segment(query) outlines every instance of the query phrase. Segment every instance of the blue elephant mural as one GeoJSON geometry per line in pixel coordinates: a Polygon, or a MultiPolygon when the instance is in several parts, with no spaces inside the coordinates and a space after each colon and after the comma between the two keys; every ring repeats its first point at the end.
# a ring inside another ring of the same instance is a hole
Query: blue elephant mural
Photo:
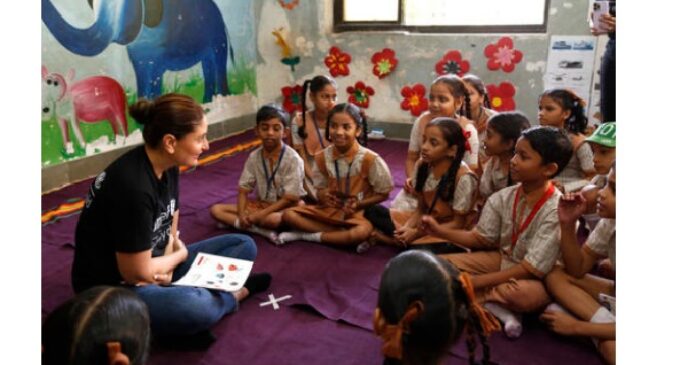
{"type": "MultiPolygon", "coordinates": [[[[126,46],[129,58],[135,71],[138,97],[153,98],[161,95],[163,74],[167,71],[180,71],[201,63],[205,85],[203,102],[210,102],[215,95],[230,95],[227,78],[228,58],[233,61],[233,51],[230,43],[226,26],[219,8],[210,0],[103,0],[94,2],[96,18],[94,23],[88,28],[77,28],[68,23],[58,11],[51,0],[42,0],[42,20],[57,41],[72,53],[84,56],[96,56],[107,48],[109,44],[114,43],[126,46]]],[[[93,3],[89,0],[91,8],[93,3]]]]}

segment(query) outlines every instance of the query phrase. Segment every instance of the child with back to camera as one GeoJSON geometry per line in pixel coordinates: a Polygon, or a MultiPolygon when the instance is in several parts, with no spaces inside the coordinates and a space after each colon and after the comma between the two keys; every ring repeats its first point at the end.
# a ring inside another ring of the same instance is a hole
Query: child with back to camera
{"type": "Polygon", "coordinates": [[[588,125],[584,110],[585,106],[585,101],[571,90],[558,88],[544,91],[539,98],[538,115],[540,125],[561,128],[567,131],[573,146],[574,152],[572,158],[567,166],[555,179],[558,188],[564,192],[577,191],[584,187],[595,174],[592,151],[589,144],[585,142],[586,137],[585,133],[588,125]]]}
{"type": "Polygon", "coordinates": [[[530,123],[526,116],[520,112],[501,112],[491,117],[488,122],[485,133],[485,137],[482,143],[484,151],[488,157],[487,163],[484,167],[479,186],[480,197],[485,200],[492,194],[506,187],[514,184],[510,176],[510,163],[515,151],[515,145],[522,132],[530,127],[530,123]]]}
{"type": "Polygon", "coordinates": [[[522,327],[520,313],[534,312],[546,306],[550,300],[541,280],[551,271],[559,255],[559,224],[557,214],[557,204],[561,195],[550,180],[565,167],[571,157],[572,146],[565,131],[552,127],[533,127],[523,131],[516,145],[514,156],[511,161],[510,172],[513,181],[520,183],[501,190],[491,195],[484,206],[478,224],[471,231],[451,229],[439,224],[431,217],[423,217],[424,228],[432,234],[464,247],[479,251],[442,256],[461,270],[471,273],[474,287],[487,308],[503,322],[506,335],[516,337],[521,335],[522,327]]]}
{"type": "Polygon", "coordinates": [[[144,365],[147,361],[151,335],[149,314],[146,304],[132,292],[124,288],[108,286],[96,286],[84,291],[62,304],[49,314],[42,327],[42,365],[144,365]]]}
{"type": "Polygon", "coordinates": [[[314,185],[318,192],[320,204],[315,206],[301,206],[288,209],[283,213],[283,221],[290,227],[299,231],[284,232],[279,235],[279,240],[282,244],[299,239],[336,245],[356,245],[366,240],[374,229],[371,224],[363,215],[363,210],[367,207],[381,202],[387,199],[393,186],[392,178],[388,166],[378,154],[362,146],[359,141],[366,145],[366,122],[357,106],[343,103],[335,106],[328,116],[327,138],[333,141],[331,145],[315,155],[316,165],[314,173],[314,185]]]}
{"type": "Polygon", "coordinates": [[[421,115],[414,123],[411,133],[405,169],[406,179],[403,190],[401,190],[392,202],[390,207],[401,211],[414,211],[417,207],[417,200],[414,195],[415,162],[419,159],[426,125],[433,119],[437,117],[447,117],[452,118],[458,122],[463,130],[466,137],[465,152],[463,160],[471,170],[476,171],[478,167],[479,139],[474,123],[470,119],[470,96],[461,78],[456,75],[444,75],[436,78],[430,86],[429,103],[429,110],[421,115]]]}
{"type": "Polygon", "coordinates": [[[313,183],[313,172],[315,165],[314,155],[331,144],[326,133],[328,114],[335,105],[337,98],[337,84],[330,76],[320,75],[304,81],[302,95],[302,112],[295,115],[291,126],[292,142],[294,148],[303,159],[305,175],[304,186],[307,193],[306,199],[311,202],[316,202],[318,198],[313,183]],[[307,93],[313,105],[313,110],[307,110],[307,93]]]}
{"type": "Polygon", "coordinates": [[[490,333],[500,329],[499,322],[476,302],[474,290],[468,274],[459,272],[453,265],[429,252],[421,250],[410,250],[400,254],[389,261],[382,275],[378,295],[378,304],[374,314],[374,331],[383,340],[382,351],[385,357],[383,364],[406,365],[433,365],[440,364],[453,344],[457,342],[465,330],[470,364],[476,364],[475,359],[477,340],[483,345],[482,364],[490,364],[490,351],[487,339],[490,333]]]}
{"type": "Polygon", "coordinates": [[[438,117],[429,122],[424,131],[424,140],[421,150],[421,157],[416,165],[417,172],[415,178],[415,194],[418,199],[418,209],[412,212],[386,208],[380,204],[366,208],[364,215],[375,227],[372,237],[374,241],[401,246],[441,243],[441,239],[427,235],[420,228],[422,215],[429,215],[453,228],[463,228],[472,222],[477,194],[478,178],[463,161],[465,139],[462,128],[454,119],[443,117],[438,117]]]}
{"type": "Polygon", "coordinates": [[[587,205],[583,196],[579,193],[566,194],[560,201],[558,209],[561,231],[560,245],[564,267],[558,266],[546,277],[546,286],[556,302],[547,307],[541,318],[554,331],[562,335],[591,337],[602,357],[610,364],[615,364],[616,333],[615,300],[615,281],[589,274],[598,260],[604,258],[609,258],[614,272],[616,267],[616,168],[614,163],[608,175],[605,187],[598,192],[597,203],[597,212],[602,218],[582,246],[578,242],[576,236],[576,222],[586,209],[587,205]]]}
{"type": "Polygon", "coordinates": [[[278,106],[272,105],[265,105],[259,109],[256,118],[256,132],[263,145],[251,152],[246,162],[239,180],[239,192],[237,205],[229,204],[215,204],[210,209],[211,215],[221,223],[262,235],[276,244],[279,235],[274,231],[282,224],[282,211],[286,208],[296,205],[305,194],[303,185],[304,173],[304,162],[294,149],[283,143],[283,138],[288,122],[288,114],[278,106]],[[257,193],[257,200],[248,200],[248,194],[255,189],[257,193]]]}

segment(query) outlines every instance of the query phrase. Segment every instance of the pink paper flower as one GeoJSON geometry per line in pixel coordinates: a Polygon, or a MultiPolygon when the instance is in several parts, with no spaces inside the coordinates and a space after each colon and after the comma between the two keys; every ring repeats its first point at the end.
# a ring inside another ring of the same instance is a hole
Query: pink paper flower
{"type": "Polygon", "coordinates": [[[362,108],[368,108],[370,101],[370,96],[374,95],[374,89],[363,82],[359,81],[355,83],[354,87],[350,86],[347,89],[347,91],[350,95],[348,101],[362,108]]]}
{"type": "Polygon", "coordinates": [[[419,116],[420,114],[428,109],[428,101],[426,97],[426,89],[424,85],[419,83],[412,86],[414,87],[404,86],[401,91],[401,94],[404,98],[401,103],[401,108],[404,110],[409,110],[413,116],[419,116]]]}
{"type": "Polygon", "coordinates": [[[437,62],[435,66],[435,70],[439,75],[450,74],[455,74],[459,76],[462,76],[467,73],[470,69],[470,65],[467,60],[463,60],[460,52],[456,50],[450,51],[444,55],[444,57],[437,62]]]}
{"type": "Polygon", "coordinates": [[[350,71],[348,65],[351,61],[351,56],[348,54],[343,52],[337,47],[334,46],[330,48],[329,53],[327,57],[325,57],[324,62],[329,69],[329,71],[333,77],[341,76],[345,76],[349,75],[350,71]]]}
{"type": "Polygon", "coordinates": [[[487,84],[487,90],[489,97],[490,103],[493,110],[500,111],[511,111],[515,110],[515,101],[514,103],[515,87],[511,83],[507,82],[501,82],[498,86],[493,84],[487,84]]]}
{"type": "Polygon", "coordinates": [[[520,62],[523,56],[522,52],[513,48],[513,42],[511,38],[507,37],[503,37],[495,44],[489,44],[485,49],[484,53],[488,60],[487,65],[490,70],[497,70],[500,68],[507,73],[511,72],[515,69],[515,64],[520,62]]]}

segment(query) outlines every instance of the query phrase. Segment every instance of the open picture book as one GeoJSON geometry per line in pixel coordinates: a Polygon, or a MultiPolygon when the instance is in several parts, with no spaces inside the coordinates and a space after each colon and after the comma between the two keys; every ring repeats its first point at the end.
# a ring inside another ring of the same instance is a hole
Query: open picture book
{"type": "Polygon", "coordinates": [[[227,291],[235,291],[241,289],[245,283],[249,275],[253,265],[253,261],[245,260],[202,253],[198,253],[187,274],[178,280],[172,283],[172,285],[201,287],[227,291]]]}

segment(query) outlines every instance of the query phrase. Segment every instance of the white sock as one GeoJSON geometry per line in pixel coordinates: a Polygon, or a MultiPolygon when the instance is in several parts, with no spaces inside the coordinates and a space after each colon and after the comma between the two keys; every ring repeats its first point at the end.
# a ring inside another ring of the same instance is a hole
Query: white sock
{"type": "Polygon", "coordinates": [[[240,221],[237,217],[233,224],[233,227],[237,229],[240,229],[240,221]]]}
{"type": "Polygon", "coordinates": [[[522,324],[521,315],[514,313],[507,309],[496,303],[490,302],[484,303],[484,307],[497,317],[500,321],[504,323],[504,327],[505,333],[509,338],[517,338],[521,335],[522,331],[522,324]]]}
{"type": "Polygon", "coordinates": [[[614,315],[608,310],[606,308],[601,306],[598,309],[592,317],[591,316],[590,322],[593,323],[612,323],[616,321],[616,319],[614,315]]]}
{"type": "Polygon", "coordinates": [[[356,252],[360,254],[364,253],[370,249],[373,245],[370,241],[365,241],[356,246],[356,252]]]}
{"type": "MultiPolygon", "coordinates": [[[[608,310],[604,307],[600,306],[590,320],[591,323],[611,323],[615,322],[615,316],[608,310]]],[[[595,337],[591,337],[591,341],[592,340],[596,348],[599,348],[600,339],[595,337]]]]}
{"type": "Polygon", "coordinates": [[[278,240],[283,244],[292,241],[299,240],[303,240],[313,242],[321,242],[321,232],[312,233],[296,231],[292,231],[290,232],[284,232],[278,235],[278,240]]]}
{"type": "Polygon", "coordinates": [[[545,309],[545,311],[558,312],[569,313],[566,309],[559,304],[555,302],[551,302],[545,309]]]}
{"type": "Polygon", "coordinates": [[[256,226],[252,226],[245,230],[247,230],[247,231],[261,235],[278,245],[278,234],[274,231],[256,226]]]}

